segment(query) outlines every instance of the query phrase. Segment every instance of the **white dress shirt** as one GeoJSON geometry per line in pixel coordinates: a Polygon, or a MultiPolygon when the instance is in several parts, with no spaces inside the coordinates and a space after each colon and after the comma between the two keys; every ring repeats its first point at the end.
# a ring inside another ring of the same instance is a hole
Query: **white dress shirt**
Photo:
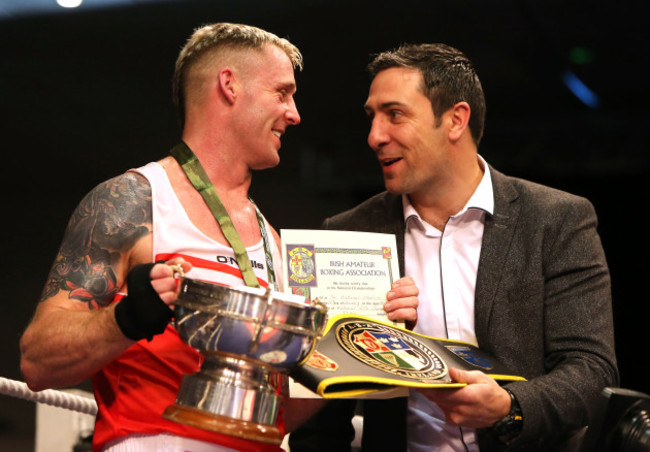
{"type": "MultiPolygon", "coordinates": [[[[493,192],[488,165],[479,157],[485,171],[482,179],[474,193],[463,209],[449,218],[442,231],[435,228],[421,219],[405,194],[403,198],[405,223],[405,275],[412,277],[420,291],[417,324],[413,331],[429,336],[463,341],[477,345],[474,327],[474,300],[477,272],[483,235],[485,213],[493,214],[494,205],[493,192]]],[[[445,424],[444,414],[436,404],[417,392],[410,392],[407,426],[409,452],[452,452],[479,451],[474,430],[445,424]]]]}

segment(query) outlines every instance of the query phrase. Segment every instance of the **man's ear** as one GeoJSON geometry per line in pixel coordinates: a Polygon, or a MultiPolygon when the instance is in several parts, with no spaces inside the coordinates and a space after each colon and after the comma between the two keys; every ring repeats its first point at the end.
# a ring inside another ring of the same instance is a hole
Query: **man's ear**
{"type": "Polygon", "coordinates": [[[222,94],[228,103],[233,104],[237,95],[237,83],[235,77],[234,71],[230,68],[226,67],[219,72],[218,77],[219,84],[219,88],[222,94]]]}
{"type": "Polygon", "coordinates": [[[460,102],[456,104],[448,111],[451,124],[449,131],[449,138],[453,141],[458,140],[468,128],[471,111],[469,104],[466,102],[460,102]]]}

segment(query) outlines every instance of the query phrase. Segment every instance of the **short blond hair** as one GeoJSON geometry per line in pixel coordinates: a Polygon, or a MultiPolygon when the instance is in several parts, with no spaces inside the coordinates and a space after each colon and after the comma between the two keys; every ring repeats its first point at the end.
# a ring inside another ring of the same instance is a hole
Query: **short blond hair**
{"type": "Polygon", "coordinates": [[[192,67],[207,54],[214,54],[226,49],[239,50],[244,51],[254,49],[261,50],[267,45],[274,45],[285,52],[295,69],[303,70],[303,58],[298,48],[286,39],[278,37],[274,34],[253,26],[231,23],[215,23],[198,28],[194,31],[181,51],[176,61],[173,82],[173,100],[177,108],[181,125],[183,125],[185,120],[187,89],[187,78],[192,67]]]}

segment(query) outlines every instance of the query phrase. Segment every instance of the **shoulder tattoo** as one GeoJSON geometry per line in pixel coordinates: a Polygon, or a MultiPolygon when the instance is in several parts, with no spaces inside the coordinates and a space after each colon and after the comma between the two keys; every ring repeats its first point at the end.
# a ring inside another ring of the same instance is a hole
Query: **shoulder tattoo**
{"type": "Polygon", "coordinates": [[[110,304],[119,287],[114,268],[124,254],[130,250],[140,238],[150,234],[152,225],[151,202],[151,188],[147,179],[137,173],[129,172],[98,185],[82,200],[72,215],[67,227],[59,252],[51,269],[41,297],[41,301],[53,296],[62,290],[69,291],[69,297],[88,304],[91,309],[110,304]]]}

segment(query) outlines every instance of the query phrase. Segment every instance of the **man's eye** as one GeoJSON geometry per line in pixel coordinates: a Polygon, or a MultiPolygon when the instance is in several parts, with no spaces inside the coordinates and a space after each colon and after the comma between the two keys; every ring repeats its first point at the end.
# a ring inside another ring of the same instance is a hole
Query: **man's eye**
{"type": "Polygon", "coordinates": [[[398,110],[391,110],[390,112],[389,110],[389,115],[392,119],[396,119],[402,116],[402,112],[398,110]]]}

